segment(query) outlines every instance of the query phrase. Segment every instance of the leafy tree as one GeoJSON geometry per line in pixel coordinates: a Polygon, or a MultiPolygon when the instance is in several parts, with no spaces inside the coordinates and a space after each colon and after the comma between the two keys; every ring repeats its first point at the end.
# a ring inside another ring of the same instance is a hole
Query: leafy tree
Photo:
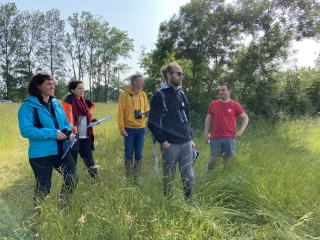
{"type": "Polygon", "coordinates": [[[42,69],[50,71],[54,78],[59,81],[64,81],[65,79],[67,69],[65,67],[65,58],[64,54],[65,50],[63,42],[65,34],[65,25],[64,21],[60,19],[60,11],[57,9],[52,9],[45,13],[45,27],[41,37],[42,41],[42,45],[40,51],[39,49],[38,55],[41,59],[42,65],[42,69]]]}
{"type": "Polygon", "coordinates": [[[104,21],[101,17],[95,16],[88,12],[82,12],[81,16],[77,13],[68,18],[70,24],[73,30],[73,34],[67,34],[65,43],[66,43],[67,52],[70,58],[73,71],[73,78],[83,80],[84,75],[88,74],[89,79],[90,93],[90,97],[92,97],[91,87],[93,86],[105,91],[104,98],[100,101],[107,101],[108,97],[108,91],[112,72],[114,66],[120,57],[126,58],[133,49],[133,40],[129,38],[126,32],[119,30],[114,27],[110,28],[108,22],[104,21]],[[101,81],[106,87],[101,88],[101,81]]]}
{"type": "Polygon", "coordinates": [[[113,27],[101,38],[100,52],[99,56],[100,62],[101,73],[104,80],[105,91],[104,98],[105,103],[108,98],[108,91],[110,83],[110,80],[113,69],[117,68],[116,64],[120,57],[125,58],[130,57],[129,53],[133,50],[133,39],[129,39],[127,32],[118,29],[113,27]]]}
{"type": "Polygon", "coordinates": [[[294,40],[300,40],[305,37],[311,37],[313,31],[307,33],[300,28],[308,22],[310,28],[312,28],[316,26],[315,9],[319,8],[319,4],[314,1],[272,1],[266,0],[258,1],[238,1],[238,7],[243,28],[243,33],[249,41],[248,45],[244,46],[231,64],[233,71],[229,74],[229,79],[233,78],[238,81],[239,95],[239,100],[243,103],[252,111],[259,115],[271,116],[278,110],[274,108],[276,101],[276,95],[277,78],[274,73],[280,71],[280,62],[286,61],[291,52],[291,47],[294,40]]]}
{"type": "Polygon", "coordinates": [[[89,77],[89,89],[90,99],[92,99],[92,90],[91,90],[93,83],[93,79],[96,78],[96,84],[100,87],[100,80],[101,74],[99,57],[100,49],[100,45],[103,37],[107,32],[109,28],[107,22],[103,21],[101,17],[95,16],[88,12],[83,12],[82,15],[84,27],[83,28],[85,33],[84,38],[84,42],[85,50],[87,61],[87,69],[89,77]]]}
{"type": "MultiPolygon", "coordinates": [[[[293,42],[308,37],[316,38],[319,34],[319,2],[314,0],[303,1],[299,0],[288,1],[264,0],[255,1],[251,0],[239,0],[230,4],[222,0],[192,0],[180,9],[179,15],[174,15],[169,21],[161,23],[155,51],[145,54],[140,64],[145,69],[149,79],[159,79],[159,73],[154,70],[159,69],[172,57],[179,63],[186,72],[183,87],[188,93],[191,102],[198,110],[200,106],[207,105],[208,100],[216,96],[216,87],[219,83],[227,81],[233,86],[233,98],[240,101],[249,112],[270,117],[284,106],[277,106],[277,99],[281,94],[278,82],[278,75],[282,72],[281,64],[286,61],[291,54],[293,42]]],[[[305,101],[302,105],[309,102],[305,101]]]]}
{"type": "Polygon", "coordinates": [[[0,72],[2,79],[4,83],[5,92],[5,98],[10,100],[11,96],[11,92],[16,86],[16,78],[14,75],[14,71],[19,59],[17,53],[21,51],[22,30],[21,27],[21,19],[15,4],[13,3],[6,4],[1,4],[0,7],[0,62],[0,72]]]}
{"type": "Polygon", "coordinates": [[[174,53],[174,58],[190,60],[189,66],[191,71],[190,74],[185,77],[190,79],[189,89],[195,93],[198,92],[208,93],[208,97],[212,95],[218,79],[222,76],[233,56],[234,52],[238,46],[237,41],[240,35],[239,24],[233,5],[227,5],[222,1],[192,1],[180,8],[180,14],[171,18],[169,22],[162,23],[159,30],[159,37],[156,45],[157,49],[154,52],[155,60],[160,59],[165,59],[164,54],[174,53]]]}
{"type": "Polygon", "coordinates": [[[14,73],[16,77],[18,90],[15,95],[16,100],[21,100],[25,99],[27,93],[26,89],[28,81],[33,74],[34,73],[41,70],[41,60],[39,57],[39,52],[41,45],[41,39],[43,35],[44,29],[44,14],[39,11],[32,12],[26,11],[21,13],[21,29],[23,29],[22,36],[21,47],[21,51],[16,53],[17,54],[18,62],[14,70],[14,73]]]}
{"type": "Polygon", "coordinates": [[[120,93],[120,89],[124,90],[125,88],[124,84],[123,86],[121,79],[120,81],[120,73],[125,72],[130,69],[128,67],[126,64],[117,64],[114,68],[114,70],[113,68],[115,74],[117,74],[117,81],[115,82],[114,80],[113,85],[118,91],[118,94],[117,99],[119,99],[120,93]]]}
{"type": "Polygon", "coordinates": [[[73,68],[73,79],[77,79],[83,81],[84,76],[85,72],[86,63],[85,44],[85,33],[83,19],[85,14],[84,13],[80,16],[79,17],[79,13],[74,13],[72,16],[68,17],[68,21],[71,27],[72,31],[71,33],[67,33],[66,38],[66,46],[67,52],[71,60],[72,70],[73,68]]]}
{"type": "Polygon", "coordinates": [[[148,98],[149,99],[150,99],[154,92],[158,89],[159,89],[162,82],[162,77],[160,72],[160,68],[157,63],[154,62],[154,53],[152,52],[146,52],[146,47],[144,46],[142,47],[141,48],[140,59],[139,63],[141,68],[145,69],[144,78],[144,91],[145,91],[148,98]]]}

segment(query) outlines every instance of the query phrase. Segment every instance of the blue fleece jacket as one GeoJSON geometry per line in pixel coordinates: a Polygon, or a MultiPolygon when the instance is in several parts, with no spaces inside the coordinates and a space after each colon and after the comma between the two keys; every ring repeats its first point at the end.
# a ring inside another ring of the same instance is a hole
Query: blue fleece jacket
{"type": "MultiPolygon", "coordinates": [[[[37,97],[31,95],[20,107],[18,114],[19,128],[22,136],[29,139],[29,143],[28,158],[36,158],[49,156],[58,154],[58,147],[56,138],[58,133],[55,127],[54,120],[47,108],[40,103],[37,97]],[[34,108],[38,109],[39,118],[43,128],[39,129],[34,127],[35,121],[34,108]]],[[[71,129],[68,122],[60,100],[53,98],[52,100],[52,104],[59,127],[61,130],[65,128],[71,129]]]]}

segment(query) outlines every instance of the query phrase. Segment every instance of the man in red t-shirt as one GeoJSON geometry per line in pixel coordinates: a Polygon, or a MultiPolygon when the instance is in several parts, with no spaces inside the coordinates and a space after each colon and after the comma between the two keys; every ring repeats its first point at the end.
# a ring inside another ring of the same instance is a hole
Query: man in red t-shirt
{"type": "Polygon", "coordinates": [[[224,153],[224,164],[228,164],[230,161],[230,157],[235,156],[235,149],[236,145],[235,140],[237,137],[241,137],[248,123],[249,119],[240,104],[230,99],[231,88],[228,83],[221,83],[219,91],[220,100],[215,100],[210,104],[205,122],[205,142],[208,143],[210,138],[210,143],[211,157],[208,163],[208,169],[209,171],[213,169],[215,165],[216,159],[221,153],[224,153]],[[238,117],[240,117],[242,121],[241,128],[236,132],[236,122],[238,117]],[[211,136],[209,135],[210,125],[212,129],[211,136]]]}

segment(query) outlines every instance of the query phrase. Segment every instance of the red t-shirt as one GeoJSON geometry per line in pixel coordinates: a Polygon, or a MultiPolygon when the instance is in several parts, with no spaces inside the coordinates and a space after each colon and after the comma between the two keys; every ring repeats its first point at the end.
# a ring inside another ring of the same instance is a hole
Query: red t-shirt
{"type": "Polygon", "coordinates": [[[244,109],[242,108],[240,104],[232,100],[229,101],[225,103],[220,100],[214,100],[210,105],[207,113],[211,115],[212,117],[212,128],[211,139],[231,138],[235,136],[236,130],[236,124],[237,118],[240,114],[244,113],[244,109]]]}

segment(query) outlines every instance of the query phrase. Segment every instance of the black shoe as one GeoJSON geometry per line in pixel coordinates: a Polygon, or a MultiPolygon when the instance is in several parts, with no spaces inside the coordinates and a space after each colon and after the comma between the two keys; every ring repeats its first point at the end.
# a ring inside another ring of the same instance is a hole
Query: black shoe
{"type": "Polygon", "coordinates": [[[184,187],[184,196],[185,200],[190,200],[192,198],[194,191],[194,186],[192,183],[190,186],[186,187],[184,187]]]}
{"type": "Polygon", "coordinates": [[[96,165],[93,166],[89,168],[89,173],[91,177],[95,179],[98,174],[98,166],[96,165]]]}

